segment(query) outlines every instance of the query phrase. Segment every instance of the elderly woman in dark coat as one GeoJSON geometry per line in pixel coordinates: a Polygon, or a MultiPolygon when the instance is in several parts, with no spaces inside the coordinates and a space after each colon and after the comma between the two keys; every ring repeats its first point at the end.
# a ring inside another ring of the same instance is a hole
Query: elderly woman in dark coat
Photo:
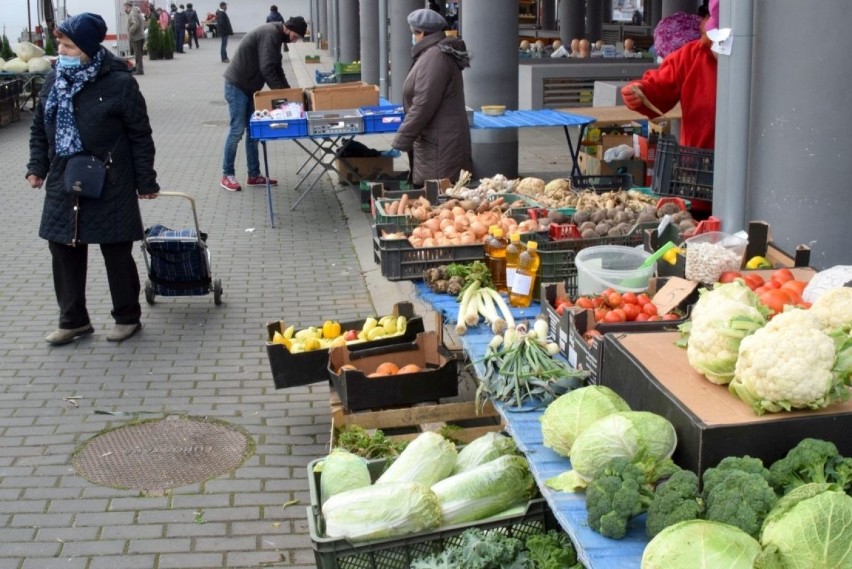
{"type": "Polygon", "coordinates": [[[46,79],[31,126],[30,155],[26,177],[32,188],[46,187],[39,236],[48,241],[52,259],[54,286],[60,311],[59,328],[46,336],[46,342],[55,345],[65,344],[94,332],[86,306],[86,279],[89,244],[99,244],[105,264],[113,306],[115,325],[107,335],[109,341],[123,341],[141,329],[140,283],[136,263],[132,255],[133,242],[144,237],[138,200],[155,198],[159,189],[154,168],[155,151],[145,101],[127,66],[100,45],[106,34],[106,25],[99,15],[84,13],[61,22],[56,33],[59,53],[55,70],[46,79]],[[98,199],[69,195],[64,188],[64,175],[68,158],[80,153],[90,154],[109,163],[104,187],[98,199]]]}
{"type": "Polygon", "coordinates": [[[408,15],[408,22],[416,41],[412,49],[413,63],[403,86],[403,101],[405,117],[392,143],[394,148],[411,153],[411,181],[420,187],[428,179],[448,178],[454,181],[458,179],[462,169],[472,170],[470,133],[465,104],[462,70],[470,65],[464,42],[456,38],[447,38],[443,32],[448,25],[439,13],[428,9],[419,9],[408,15]]]}

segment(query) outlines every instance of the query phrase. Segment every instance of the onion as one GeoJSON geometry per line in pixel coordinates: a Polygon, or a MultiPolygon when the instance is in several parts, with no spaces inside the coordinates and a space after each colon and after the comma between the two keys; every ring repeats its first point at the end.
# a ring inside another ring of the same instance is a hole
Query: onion
{"type": "Polygon", "coordinates": [[[459,243],[462,245],[469,245],[477,243],[475,237],[466,232],[462,234],[459,238],[459,243]]]}
{"type": "Polygon", "coordinates": [[[435,246],[435,241],[431,238],[425,238],[427,239],[423,239],[422,244],[423,247],[431,247],[435,246]]]}
{"type": "Polygon", "coordinates": [[[470,224],[470,228],[473,232],[476,238],[478,239],[482,237],[486,234],[488,230],[487,226],[480,221],[476,220],[470,224]]]}
{"type": "Polygon", "coordinates": [[[456,217],[456,218],[453,224],[455,228],[459,231],[463,231],[469,227],[470,221],[464,216],[456,217]]]}
{"type": "Polygon", "coordinates": [[[447,238],[452,239],[452,238],[457,236],[458,232],[457,231],[453,225],[449,225],[443,229],[443,233],[447,238]]]}
{"type": "Polygon", "coordinates": [[[440,220],[435,217],[423,222],[422,226],[430,230],[431,233],[434,234],[440,231],[441,227],[440,226],[440,220]]]}
{"type": "Polygon", "coordinates": [[[441,220],[446,219],[450,219],[451,221],[455,217],[450,209],[443,209],[439,212],[438,216],[441,220]]]}
{"type": "Polygon", "coordinates": [[[451,219],[441,219],[439,222],[439,227],[442,232],[446,227],[452,227],[455,220],[451,219]]]}
{"type": "Polygon", "coordinates": [[[457,217],[465,215],[466,210],[459,206],[455,206],[457,207],[453,207],[451,211],[454,217],[457,217]]]}
{"type": "Polygon", "coordinates": [[[418,248],[422,247],[424,243],[424,239],[418,238],[416,238],[412,236],[409,240],[412,246],[416,248],[418,248]]]}

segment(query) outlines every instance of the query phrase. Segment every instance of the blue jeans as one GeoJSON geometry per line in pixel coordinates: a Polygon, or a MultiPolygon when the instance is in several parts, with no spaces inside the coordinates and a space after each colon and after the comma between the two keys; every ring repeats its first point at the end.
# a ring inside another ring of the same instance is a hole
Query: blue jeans
{"type": "Polygon", "coordinates": [[[228,35],[221,35],[220,38],[221,38],[220,55],[223,62],[228,59],[227,51],[228,39],[228,35]]]}
{"type": "Polygon", "coordinates": [[[247,167],[249,177],[255,177],[260,175],[260,168],[258,150],[258,142],[250,137],[248,130],[251,116],[254,111],[253,100],[237,86],[226,80],[224,92],[230,115],[230,126],[224,149],[223,166],[223,176],[235,175],[235,158],[239,143],[245,132],[247,139],[245,144],[246,150],[247,167]]]}

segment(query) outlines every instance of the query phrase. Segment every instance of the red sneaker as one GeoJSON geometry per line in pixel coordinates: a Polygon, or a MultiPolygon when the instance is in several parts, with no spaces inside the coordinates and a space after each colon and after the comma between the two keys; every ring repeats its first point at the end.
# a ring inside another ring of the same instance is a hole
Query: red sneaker
{"type": "Polygon", "coordinates": [[[241,187],[235,176],[231,175],[223,176],[220,185],[221,187],[228,191],[235,192],[241,191],[241,187]]]}
{"type": "MultiPolygon", "coordinates": [[[[267,183],[266,177],[262,175],[256,176],[249,176],[246,183],[247,186],[261,186],[265,187],[267,183]]],[[[272,186],[278,185],[278,181],[274,179],[270,178],[268,183],[272,186]]]]}

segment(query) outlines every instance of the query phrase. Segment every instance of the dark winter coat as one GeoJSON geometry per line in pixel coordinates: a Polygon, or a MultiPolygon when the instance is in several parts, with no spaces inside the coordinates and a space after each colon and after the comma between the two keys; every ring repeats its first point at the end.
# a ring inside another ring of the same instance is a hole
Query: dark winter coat
{"type": "Polygon", "coordinates": [[[217,8],[216,14],[217,36],[230,36],[234,34],[229,17],[225,11],[217,8]]]}
{"type": "Polygon", "coordinates": [[[186,25],[187,29],[194,31],[196,28],[200,26],[200,21],[198,17],[197,12],[193,9],[185,9],[186,25]]]}
{"type": "Polygon", "coordinates": [[[283,70],[282,44],[289,43],[289,36],[281,23],[270,23],[261,25],[245,35],[240,42],[237,50],[224,74],[226,79],[243,90],[250,98],[257,91],[263,89],[265,83],[272,89],[281,89],[290,87],[283,70]]]}
{"type": "Polygon", "coordinates": [[[87,83],[73,99],[78,129],[85,152],[103,159],[112,151],[112,162],[107,172],[106,184],[99,199],[79,198],[79,214],[76,223],[73,207],[76,198],[64,192],[63,181],[67,158],[55,156],[55,123],[46,126],[44,120],[44,106],[55,80],[55,71],[48,74],[41,92],[31,128],[30,153],[26,176],[35,175],[45,180],[44,187],[45,197],[39,232],[40,238],[68,245],[76,239],[82,243],[119,243],[140,240],[144,234],[137,194],[151,194],[159,191],[154,168],[155,149],[145,101],[125,62],[108,53],[95,82],[87,83]]]}
{"type": "Polygon", "coordinates": [[[472,167],[471,139],[465,104],[462,70],[470,65],[463,40],[455,38],[446,38],[442,32],[426,35],[412,47],[413,63],[403,85],[403,101],[405,117],[393,141],[393,147],[413,154],[411,178],[415,185],[421,185],[428,179],[448,178],[458,180],[461,168],[470,171],[472,167]]]}
{"type": "Polygon", "coordinates": [[[283,23],[285,21],[282,14],[277,11],[270,11],[266,19],[266,23],[278,22],[283,23]]]}
{"type": "Polygon", "coordinates": [[[188,20],[186,12],[182,10],[179,10],[172,15],[174,29],[177,30],[181,29],[185,29],[188,22],[188,20]]]}

